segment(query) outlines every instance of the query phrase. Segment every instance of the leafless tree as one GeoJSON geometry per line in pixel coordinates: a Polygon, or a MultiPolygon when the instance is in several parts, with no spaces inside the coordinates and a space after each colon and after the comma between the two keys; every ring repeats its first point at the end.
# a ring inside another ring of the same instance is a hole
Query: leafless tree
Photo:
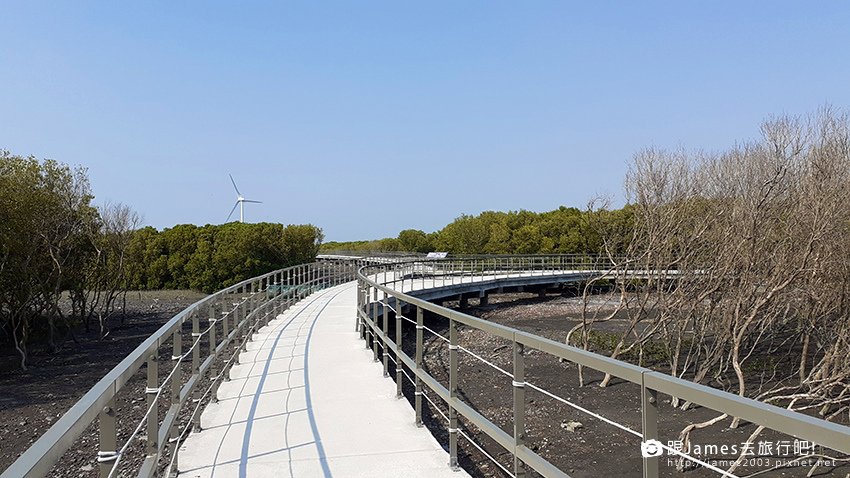
{"type": "Polygon", "coordinates": [[[126,287],[127,262],[126,257],[132,234],[137,228],[140,222],[139,215],[126,205],[120,204],[107,204],[99,209],[99,222],[87,232],[93,256],[83,273],[83,279],[73,292],[74,308],[83,318],[84,323],[88,324],[96,318],[100,337],[104,338],[108,333],[108,321],[115,312],[116,302],[126,287]]]}
{"type": "MultiPolygon", "coordinates": [[[[826,107],[812,117],[775,117],[762,124],[760,140],[739,144],[722,153],[672,151],[650,148],[637,154],[626,181],[627,197],[634,210],[634,233],[626,249],[626,257],[610,261],[624,266],[610,268],[621,294],[620,310],[627,318],[611,354],[614,358],[635,349],[642,362],[644,346],[650,342],[663,345],[668,373],[791,409],[816,413],[830,420],[850,415],[850,312],[848,289],[850,269],[850,125],[846,114],[826,107]]],[[[740,419],[720,415],[701,423],[694,423],[682,430],[681,437],[686,444],[692,432],[729,420],[729,426],[737,428],[740,419]]],[[[591,327],[614,315],[586,320],[576,328],[585,338],[591,327]]],[[[674,398],[674,406],[689,407],[674,398]]]]}

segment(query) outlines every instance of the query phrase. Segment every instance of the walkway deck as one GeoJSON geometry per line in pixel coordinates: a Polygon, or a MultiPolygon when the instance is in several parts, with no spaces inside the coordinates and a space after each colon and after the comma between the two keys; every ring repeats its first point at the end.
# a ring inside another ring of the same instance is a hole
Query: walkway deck
{"type": "Polygon", "coordinates": [[[375,363],[354,330],[356,303],[355,283],[351,282],[310,295],[261,329],[231,372],[231,380],[222,384],[218,392],[219,401],[207,407],[201,418],[202,432],[191,434],[179,453],[180,476],[187,477],[424,477],[467,477],[465,472],[452,472],[448,466],[448,455],[425,428],[415,428],[413,411],[406,401],[396,399],[394,381],[383,378],[381,366],[375,363]]]}

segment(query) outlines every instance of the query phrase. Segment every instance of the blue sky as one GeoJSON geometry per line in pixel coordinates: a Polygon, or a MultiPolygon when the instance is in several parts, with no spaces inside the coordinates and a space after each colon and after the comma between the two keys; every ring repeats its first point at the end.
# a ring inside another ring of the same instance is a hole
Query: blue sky
{"type": "Polygon", "coordinates": [[[562,205],[583,207],[591,196],[608,193],[620,202],[623,177],[633,152],[648,145],[714,150],[757,136],[759,123],[769,115],[807,113],[826,103],[845,109],[850,105],[850,10],[846,2],[376,2],[2,2],[0,21],[0,148],[87,166],[98,201],[124,202],[142,213],[146,223],[160,228],[180,223],[223,223],[235,199],[227,174],[232,172],[245,196],[265,202],[246,207],[247,220],[318,224],[332,241],[390,236],[405,228],[437,229],[462,213],[511,209],[550,210],[562,205]]]}

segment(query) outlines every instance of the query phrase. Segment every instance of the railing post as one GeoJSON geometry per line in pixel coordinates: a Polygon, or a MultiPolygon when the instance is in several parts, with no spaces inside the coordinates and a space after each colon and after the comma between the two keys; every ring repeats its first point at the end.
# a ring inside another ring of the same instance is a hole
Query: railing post
{"type": "Polygon", "coordinates": [[[115,401],[114,396],[104,407],[99,414],[99,452],[98,456],[99,468],[99,473],[101,478],[107,478],[115,464],[117,447],[116,419],[115,408],[115,401]]]}
{"type": "Polygon", "coordinates": [[[232,316],[233,324],[232,328],[234,336],[234,342],[238,339],[239,335],[241,318],[240,320],[240,313],[242,305],[242,298],[240,292],[238,296],[237,302],[232,312],[232,316]]]}
{"type": "MultiPolygon", "coordinates": [[[[278,293],[274,294],[270,299],[272,303],[270,313],[270,318],[267,318],[265,325],[267,325],[272,320],[276,319],[280,312],[281,305],[280,298],[280,289],[278,289],[278,293]]],[[[280,287],[278,281],[278,287],[280,287]]]]}
{"type": "Polygon", "coordinates": [[[365,286],[364,297],[364,305],[363,309],[364,317],[361,322],[361,336],[363,339],[365,348],[369,349],[369,332],[368,325],[366,319],[368,318],[370,309],[370,304],[369,300],[371,288],[368,284],[365,286]]]}
{"type": "Polygon", "coordinates": [[[228,304],[229,303],[225,302],[222,312],[224,312],[221,318],[222,320],[222,341],[227,341],[229,334],[229,322],[230,318],[227,310],[228,308],[228,304]]]}
{"type": "Polygon", "coordinates": [[[302,270],[302,266],[297,266],[294,270],[291,276],[292,281],[293,291],[301,284],[302,284],[301,278],[302,270]]]}
{"type": "MultiPolygon", "coordinates": [[[[262,295],[264,279],[259,279],[253,283],[252,306],[251,310],[252,312],[256,310],[260,307],[263,302],[263,297],[262,295]]],[[[255,314],[254,323],[259,319],[259,315],[255,314]]]]}
{"type": "MultiPolygon", "coordinates": [[[[173,338],[172,361],[175,367],[171,381],[171,408],[176,414],[179,409],[179,399],[182,382],[182,366],[178,361],[182,354],[182,324],[173,332],[173,338]]],[[[170,434],[170,438],[176,441],[172,449],[172,453],[176,454],[179,446],[177,440],[180,434],[178,420],[174,420],[170,434]]]]}
{"type": "MultiPolygon", "coordinates": [[[[658,417],[657,392],[646,387],[644,373],[641,377],[641,401],[642,423],[643,442],[650,440],[658,440],[658,435],[657,425],[658,417]]],[[[659,456],[643,457],[643,478],[658,478],[659,474],[659,456]]]]}
{"type": "Polygon", "coordinates": [[[395,332],[395,339],[396,371],[397,398],[402,398],[403,396],[402,392],[403,378],[403,363],[401,357],[400,357],[402,349],[402,308],[401,301],[396,297],[395,332]]]}
{"type": "Polygon", "coordinates": [[[450,346],[449,344],[450,366],[450,374],[449,384],[450,400],[448,405],[449,411],[449,447],[450,457],[449,466],[454,470],[459,469],[457,449],[458,445],[458,423],[457,412],[452,403],[457,399],[458,379],[458,351],[457,324],[453,319],[449,318],[450,346]]]}
{"type": "MultiPolygon", "coordinates": [[[[192,342],[193,348],[192,357],[192,375],[196,377],[195,385],[196,389],[191,394],[200,400],[201,392],[197,386],[200,380],[200,350],[201,346],[200,341],[201,336],[200,329],[200,311],[196,309],[197,310],[192,311],[192,342]]],[[[201,430],[200,425],[200,413],[194,415],[195,416],[192,422],[193,430],[194,432],[198,432],[201,430]]]]}
{"type": "Polygon", "coordinates": [[[261,289],[260,281],[251,283],[251,301],[249,302],[250,308],[246,312],[245,316],[250,318],[245,324],[245,334],[247,338],[246,343],[251,340],[251,331],[254,327],[255,324],[261,315],[256,313],[260,306],[259,302],[260,300],[260,287],[261,289]]]}
{"type": "Polygon", "coordinates": [[[363,290],[362,285],[358,279],[356,286],[357,292],[357,302],[355,316],[355,332],[359,332],[360,328],[360,312],[362,309],[363,299],[362,301],[363,290]]]}
{"type": "Polygon", "coordinates": [[[241,351],[246,352],[247,350],[248,322],[247,318],[250,313],[248,309],[250,298],[240,303],[239,323],[239,327],[240,333],[239,333],[241,345],[241,351]]]}
{"type": "Polygon", "coordinates": [[[383,291],[382,312],[382,329],[383,335],[382,350],[383,372],[384,377],[389,377],[388,362],[388,357],[389,357],[387,344],[388,338],[389,306],[388,308],[388,294],[383,291]]]}
{"type": "Polygon", "coordinates": [[[253,293],[253,282],[248,282],[243,288],[243,292],[245,296],[243,304],[245,313],[242,318],[246,317],[252,307],[253,302],[254,298],[253,293]]]}
{"type": "Polygon", "coordinates": [[[373,326],[371,328],[372,343],[373,353],[373,362],[379,362],[378,353],[378,339],[376,333],[377,325],[378,309],[378,305],[377,294],[378,290],[376,287],[374,290],[374,295],[372,303],[372,315],[371,317],[373,326]]]}
{"type": "Polygon", "coordinates": [[[420,377],[421,368],[422,368],[424,340],[423,336],[424,328],[423,309],[416,305],[416,333],[415,364],[416,368],[415,372],[415,422],[417,427],[423,427],[422,412],[422,385],[420,377]]]}
{"type": "MultiPolygon", "coordinates": [[[[210,327],[209,346],[209,356],[213,357],[217,356],[217,334],[216,330],[218,321],[217,315],[218,303],[214,301],[211,301],[208,310],[210,327]]],[[[210,377],[215,377],[217,374],[217,360],[213,359],[210,366],[210,377]]],[[[217,394],[214,388],[211,399],[213,403],[217,402],[217,394]]]]}
{"type": "Polygon", "coordinates": [[[269,297],[269,282],[267,279],[266,284],[266,288],[262,296],[263,304],[265,308],[265,312],[263,316],[263,321],[262,326],[267,326],[270,319],[270,317],[274,317],[274,313],[276,310],[276,302],[274,297],[269,297]]]}
{"type": "Polygon", "coordinates": [[[250,295],[249,294],[250,299],[248,303],[249,307],[248,313],[250,313],[257,309],[258,305],[259,295],[259,291],[261,287],[260,280],[256,281],[252,281],[249,285],[250,295]]]}
{"type": "Polygon", "coordinates": [[[147,436],[146,449],[147,455],[152,456],[156,455],[158,451],[158,428],[159,416],[157,394],[159,393],[158,380],[158,368],[157,353],[150,355],[147,362],[146,406],[151,410],[147,419],[147,436]]]}
{"type": "MultiPolygon", "coordinates": [[[[286,290],[286,294],[284,294],[287,300],[288,305],[289,296],[291,289],[291,285],[293,274],[293,270],[288,270],[284,272],[284,276],[282,280],[282,284],[285,284],[286,290]]],[[[283,287],[282,290],[283,293],[283,287]]]]}
{"type": "MultiPolygon", "coordinates": [[[[183,368],[179,361],[181,355],[183,355],[183,326],[181,323],[175,331],[171,341],[172,345],[171,352],[171,361],[174,362],[174,375],[171,379],[171,412],[177,415],[180,411],[180,389],[183,385],[183,368]]],[[[174,456],[175,474],[176,477],[177,456],[177,451],[180,447],[180,427],[179,420],[175,420],[171,426],[171,430],[168,435],[169,439],[168,441],[173,443],[171,446],[171,452],[174,456]]]]}
{"type": "Polygon", "coordinates": [[[296,273],[295,269],[288,271],[287,275],[287,279],[286,308],[288,309],[294,303],[294,299],[296,287],[296,273]]]}
{"type": "Polygon", "coordinates": [[[524,369],[524,345],[517,342],[514,337],[513,350],[513,411],[514,433],[514,475],[517,477],[525,476],[525,469],[523,464],[516,454],[518,448],[524,444],[525,432],[525,392],[524,369]]]}
{"type": "Polygon", "coordinates": [[[190,312],[192,320],[192,342],[191,340],[192,348],[192,374],[199,374],[200,356],[200,329],[199,310],[193,310],[190,312]]]}
{"type": "Polygon", "coordinates": [[[216,327],[218,322],[216,312],[217,308],[217,304],[211,301],[208,307],[208,318],[210,331],[209,342],[209,355],[212,356],[216,355],[217,342],[217,338],[216,327]]]}
{"type": "Polygon", "coordinates": [[[365,341],[368,348],[368,339],[366,327],[366,323],[364,318],[362,318],[361,314],[368,314],[368,302],[370,286],[364,281],[363,284],[363,288],[361,292],[361,298],[362,302],[361,307],[358,313],[359,326],[359,330],[361,339],[365,341]]]}

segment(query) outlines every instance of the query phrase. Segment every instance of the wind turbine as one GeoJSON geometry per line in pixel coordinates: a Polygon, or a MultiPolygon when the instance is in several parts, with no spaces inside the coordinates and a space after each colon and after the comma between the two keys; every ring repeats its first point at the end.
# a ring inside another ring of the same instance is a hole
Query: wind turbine
{"type": "Polygon", "coordinates": [[[260,201],[245,199],[244,197],[238,189],[232,175],[229,174],[232,183],[234,188],[237,193],[237,199],[235,204],[227,218],[226,222],[228,222],[238,206],[240,209],[240,217],[239,222],[242,223],[244,222],[244,203],[263,203],[260,201]]]}

